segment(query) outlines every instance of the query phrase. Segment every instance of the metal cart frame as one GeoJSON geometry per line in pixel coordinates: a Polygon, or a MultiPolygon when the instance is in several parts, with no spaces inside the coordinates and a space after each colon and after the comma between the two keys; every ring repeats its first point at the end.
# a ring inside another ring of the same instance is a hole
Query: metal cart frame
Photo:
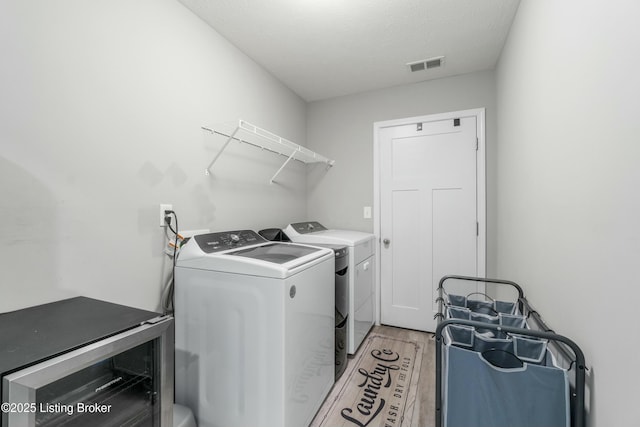
{"type": "Polygon", "coordinates": [[[575,342],[564,336],[557,334],[547,326],[539,314],[526,299],[521,286],[514,282],[506,280],[463,276],[450,275],[442,278],[439,283],[438,312],[439,323],[435,333],[436,347],[436,427],[442,427],[443,423],[443,347],[444,343],[443,332],[449,325],[456,325],[493,330],[508,333],[528,336],[548,340],[555,351],[574,366],[575,379],[571,388],[569,398],[571,406],[571,427],[585,427],[585,376],[586,366],[583,352],[575,342]],[[444,314],[445,301],[443,296],[445,281],[454,279],[462,281],[492,283],[514,287],[518,294],[517,302],[520,312],[529,319],[533,319],[540,330],[516,328],[469,320],[455,319],[446,320],[444,314]]]}

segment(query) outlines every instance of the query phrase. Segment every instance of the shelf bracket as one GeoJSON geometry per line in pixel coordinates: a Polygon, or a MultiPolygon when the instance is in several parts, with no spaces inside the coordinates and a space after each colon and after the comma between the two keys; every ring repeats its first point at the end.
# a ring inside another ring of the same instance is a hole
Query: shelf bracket
{"type": "MultiPolygon", "coordinates": [[[[238,132],[239,128],[236,128],[234,131],[228,138],[224,144],[210,163],[206,168],[205,171],[205,175],[210,175],[211,173],[211,168],[229,144],[234,138],[236,133],[238,132]]],[[[213,133],[214,131],[210,129],[203,127],[201,128],[208,131],[209,131],[213,133]]]]}
{"type": "Polygon", "coordinates": [[[284,168],[294,156],[295,154],[298,150],[294,150],[291,154],[283,164],[278,170],[272,177],[270,180],[270,184],[273,184],[275,179],[277,176],[284,168]]]}

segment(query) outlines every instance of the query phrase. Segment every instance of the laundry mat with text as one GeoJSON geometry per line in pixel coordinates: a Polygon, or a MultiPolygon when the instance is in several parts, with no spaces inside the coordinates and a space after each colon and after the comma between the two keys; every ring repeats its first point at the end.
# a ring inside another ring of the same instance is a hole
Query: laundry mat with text
{"type": "Polygon", "coordinates": [[[355,360],[353,368],[348,369],[327,398],[326,403],[314,420],[310,427],[408,427],[412,419],[422,355],[421,343],[376,335],[372,335],[367,339],[355,360]]]}

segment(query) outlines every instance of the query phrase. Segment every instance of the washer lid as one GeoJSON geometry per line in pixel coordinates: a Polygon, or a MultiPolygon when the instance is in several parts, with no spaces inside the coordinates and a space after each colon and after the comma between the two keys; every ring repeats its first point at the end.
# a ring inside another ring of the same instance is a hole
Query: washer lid
{"type": "Polygon", "coordinates": [[[316,221],[309,221],[307,222],[293,223],[289,225],[289,229],[295,230],[296,233],[301,234],[306,234],[326,230],[328,229],[316,221]]]}
{"type": "Polygon", "coordinates": [[[289,244],[287,245],[275,243],[264,244],[264,245],[245,248],[233,251],[226,252],[227,255],[231,255],[256,259],[278,264],[284,264],[313,253],[318,252],[318,248],[309,246],[289,244]]]}
{"type": "Polygon", "coordinates": [[[363,242],[374,239],[373,234],[356,231],[346,230],[327,229],[322,226],[312,225],[319,223],[309,222],[314,228],[306,228],[300,225],[306,223],[298,223],[288,225],[285,231],[292,241],[303,243],[316,243],[339,244],[347,246],[355,246],[363,242]],[[300,233],[302,230],[305,232],[300,233]]]}
{"type": "Polygon", "coordinates": [[[196,236],[188,241],[180,250],[176,266],[182,268],[190,268],[229,273],[278,278],[285,278],[311,267],[320,262],[333,258],[333,253],[330,249],[282,242],[270,242],[265,240],[250,229],[230,232],[214,233],[196,236]]]}

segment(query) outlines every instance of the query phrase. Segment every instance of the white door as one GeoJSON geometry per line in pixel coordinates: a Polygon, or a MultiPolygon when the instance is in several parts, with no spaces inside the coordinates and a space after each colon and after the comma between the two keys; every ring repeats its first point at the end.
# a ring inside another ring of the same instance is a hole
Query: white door
{"type": "MultiPolygon", "coordinates": [[[[380,206],[380,277],[381,323],[419,330],[434,331],[437,324],[433,317],[437,311],[437,287],[441,277],[452,274],[473,276],[484,275],[484,246],[479,244],[479,232],[478,197],[484,197],[484,190],[478,192],[478,120],[485,116],[474,114],[458,117],[450,115],[426,116],[424,122],[382,127],[378,127],[378,141],[380,206]]],[[[482,228],[484,231],[484,215],[482,215],[482,228]]],[[[484,162],[480,170],[484,174],[484,162]]]]}

